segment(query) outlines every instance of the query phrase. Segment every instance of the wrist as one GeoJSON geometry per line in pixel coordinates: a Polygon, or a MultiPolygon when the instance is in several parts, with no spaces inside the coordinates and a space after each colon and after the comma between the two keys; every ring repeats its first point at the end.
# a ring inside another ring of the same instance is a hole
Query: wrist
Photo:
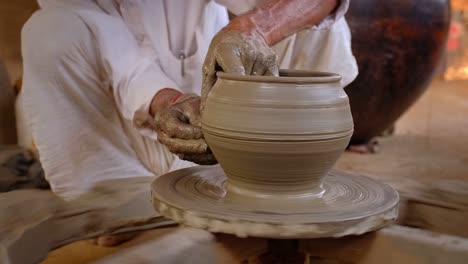
{"type": "Polygon", "coordinates": [[[227,30],[237,31],[243,34],[250,36],[257,35],[261,36],[265,43],[269,46],[273,45],[273,43],[271,43],[269,34],[263,30],[253,21],[255,21],[255,17],[254,10],[250,12],[245,14],[241,16],[239,16],[232,20],[225,28],[227,30]]]}
{"type": "Polygon", "coordinates": [[[151,102],[149,111],[150,115],[154,117],[157,112],[173,103],[183,95],[183,93],[179,91],[172,88],[164,88],[160,90],[154,95],[154,96],[151,102]]]}
{"type": "Polygon", "coordinates": [[[185,94],[181,93],[177,95],[170,100],[170,104],[173,104],[179,100],[179,99],[185,94]]]}

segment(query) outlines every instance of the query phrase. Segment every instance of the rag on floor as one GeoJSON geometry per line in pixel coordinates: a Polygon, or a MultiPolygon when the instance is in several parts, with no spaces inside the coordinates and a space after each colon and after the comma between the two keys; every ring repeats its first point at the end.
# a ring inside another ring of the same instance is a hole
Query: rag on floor
{"type": "Polygon", "coordinates": [[[45,178],[44,172],[39,160],[35,156],[32,151],[16,145],[0,145],[0,192],[6,192],[21,189],[49,189],[50,187],[45,178]]]}

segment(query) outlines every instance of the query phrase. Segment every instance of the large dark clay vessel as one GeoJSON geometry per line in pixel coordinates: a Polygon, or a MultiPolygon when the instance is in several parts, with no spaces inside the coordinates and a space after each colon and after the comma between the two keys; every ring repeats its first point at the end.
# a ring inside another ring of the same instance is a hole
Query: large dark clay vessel
{"type": "Polygon", "coordinates": [[[347,86],[345,90],[349,97],[355,128],[351,144],[358,144],[365,143],[391,126],[422,94],[426,89],[439,65],[444,52],[450,21],[450,0],[398,0],[392,1],[370,0],[352,0],[346,17],[352,33],[352,48],[357,61],[360,73],[354,82],[347,86]]]}

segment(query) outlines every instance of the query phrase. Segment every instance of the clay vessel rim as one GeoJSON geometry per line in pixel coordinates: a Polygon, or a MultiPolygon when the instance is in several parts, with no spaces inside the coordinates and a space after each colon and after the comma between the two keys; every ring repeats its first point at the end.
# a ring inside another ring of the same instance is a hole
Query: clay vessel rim
{"type": "Polygon", "coordinates": [[[244,75],[221,72],[220,71],[216,74],[218,78],[228,80],[254,82],[279,83],[300,83],[304,84],[311,83],[332,83],[341,81],[342,78],[339,74],[327,72],[312,71],[298,70],[288,70],[282,69],[279,71],[280,77],[270,76],[266,76],[244,75]]]}

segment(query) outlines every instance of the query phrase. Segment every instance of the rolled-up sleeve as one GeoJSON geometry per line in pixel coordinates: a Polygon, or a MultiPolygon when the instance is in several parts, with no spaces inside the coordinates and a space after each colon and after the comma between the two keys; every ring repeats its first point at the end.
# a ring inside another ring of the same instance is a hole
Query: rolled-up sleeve
{"type": "Polygon", "coordinates": [[[330,28],[330,27],[342,18],[343,18],[347,11],[349,6],[349,0],[339,0],[339,6],[330,14],[322,20],[322,22],[317,25],[315,25],[311,28],[314,29],[321,30],[330,28]]]}
{"type": "MultiPolygon", "coordinates": [[[[254,8],[257,4],[261,2],[261,0],[216,0],[216,2],[220,4],[225,6],[230,12],[236,15],[240,15],[254,8]]],[[[339,4],[337,8],[317,25],[313,25],[312,29],[318,30],[327,29],[332,25],[343,17],[347,11],[349,6],[349,0],[339,0],[339,4]]]]}

